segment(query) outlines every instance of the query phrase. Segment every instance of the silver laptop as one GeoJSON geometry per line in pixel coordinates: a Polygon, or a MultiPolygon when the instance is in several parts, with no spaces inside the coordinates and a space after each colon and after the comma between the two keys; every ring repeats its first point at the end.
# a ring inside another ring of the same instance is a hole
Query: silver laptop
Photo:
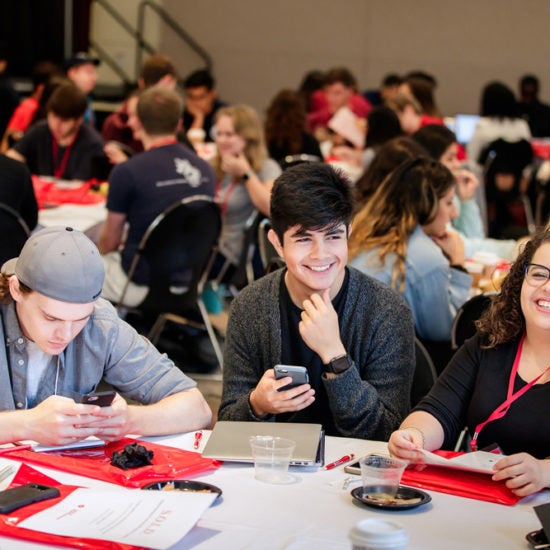
{"type": "Polygon", "coordinates": [[[324,432],[320,424],[276,422],[263,422],[217,421],[202,453],[203,457],[235,462],[253,462],[249,440],[250,436],[261,435],[277,436],[291,439],[297,443],[291,461],[291,465],[308,466],[324,464],[324,432]]]}

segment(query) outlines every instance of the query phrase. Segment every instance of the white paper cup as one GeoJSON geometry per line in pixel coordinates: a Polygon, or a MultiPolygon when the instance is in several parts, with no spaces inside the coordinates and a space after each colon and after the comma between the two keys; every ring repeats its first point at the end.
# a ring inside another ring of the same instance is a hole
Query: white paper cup
{"type": "Polygon", "coordinates": [[[353,550],[405,550],[409,541],[409,537],[402,525],[396,522],[377,518],[370,518],[359,521],[350,531],[349,536],[353,550]]]}
{"type": "Polygon", "coordinates": [[[295,442],[289,439],[278,437],[257,435],[250,437],[250,443],[255,466],[255,478],[261,481],[269,483],[280,484],[289,482],[288,471],[289,464],[295,447],[295,442]]]}
{"type": "Polygon", "coordinates": [[[376,455],[368,455],[360,459],[360,465],[362,477],[363,491],[364,496],[368,495],[378,499],[391,499],[395,497],[404,470],[408,462],[396,458],[376,455]]]}

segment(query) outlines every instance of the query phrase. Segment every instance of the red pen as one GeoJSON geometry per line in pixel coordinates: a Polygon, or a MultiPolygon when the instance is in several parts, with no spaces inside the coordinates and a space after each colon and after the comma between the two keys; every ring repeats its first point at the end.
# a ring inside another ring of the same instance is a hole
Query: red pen
{"type": "Polygon", "coordinates": [[[196,432],[195,433],[193,447],[194,449],[198,449],[199,448],[203,433],[201,432],[203,431],[198,431],[196,432]]]}
{"type": "Polygon", "coordinates": [[[355,455],[352,453],[348,454],[350,455],[346,455],[335,461],[326,465],[324,468],[325,470],[329,470],[341,465],[354,459],[355,455]]]}
{"type": "Polygon", "coordinates": [[[32,445],[28,444],[18,445],[20,444],[16,444],[12,447],[10,447],[0,448],[0,454],[3,454],[15,451],[27,450],[32,449],[32,445]]]}

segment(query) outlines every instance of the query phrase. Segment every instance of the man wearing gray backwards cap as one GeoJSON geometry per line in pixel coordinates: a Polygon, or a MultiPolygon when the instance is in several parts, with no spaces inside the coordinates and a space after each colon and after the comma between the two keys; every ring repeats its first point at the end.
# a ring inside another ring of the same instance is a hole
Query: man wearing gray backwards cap
{"type": "Polygon", "coordinates": [[[5,263],[0,277],[0,336],[4,343],[0,350],[0,444],[29,439],[48,445],[64,445],[93,435],[105,440],[115,440],[127,434],[158,435],[196,430],[210,426],[211,411],[195,383],[118,316],[112,305],[99,297],[104,279],[103,265],[97,248],[84,234],[69,227],[52,227],[38,232],[29,238],[18,257],[5,263]],[[119,391],[110,407],[102,407],[79,403],[78,395],[93,392],[102,379],[119,391]],[[128,397],[146,406],[128,405],[122,396],[128,397]]]}

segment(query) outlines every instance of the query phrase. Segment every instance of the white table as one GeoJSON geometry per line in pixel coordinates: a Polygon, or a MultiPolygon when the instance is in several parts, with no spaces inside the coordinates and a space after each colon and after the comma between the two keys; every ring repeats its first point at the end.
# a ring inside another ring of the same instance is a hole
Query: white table
{"type": "Polygon", "coordinates": [[[48,227],[56,225],[69,226],[84,232],[100,223],[104,222],[107,216],[107,211],[105,201],[88,205],[66,204],[51,208],[47,208],[39,210],[38,217],[38,224],[44,227],[48,227]]]}
{"type": "MultiPolygon", "coordinates": [[[[550,501],[550,492],[546,491],[525,499],[514,506],[506,506],[457,497],[431,491],[432,503],[411,510],[398,512],[377,510],[355,503],[349,493],[357,482],[342,490],[343,481],[348,476],[341,467],[329,471],[313,468],[290,468],[296,478],[295,483],[287,485],[270,485],[255,480],[252,465],[226,463],[216,471],[195,478],[217,485],[223,492],[222,501],[207,510],[195,528],[173,549],[196,548],[202,550],[236,549],[349,550],[348,530],[361,518],[380,517],[400,522],[410,534],[409,549],[508,549],[529,548],[524,536],[528,532],[541,527],[532,507],[550,501]]],[[[327,437],[326,458],[327,463],[353,451],[357,456],[371,452],[386,452],[386,443],[343,438],[327,437]]],[[[173,437],[149,438],[153,441],[191,450],[193,438],[192,433],[173,437]]],[[[19,542],[0,538],[0,549],[39,548],[46,550],[53,547],[19,542]]],[[[40,468],[54,478],[67,483],[82,483],[83,478],[40,468]]],[[[86,479],[86,485],[101,488],[109,484],[86,479]]],[[[201,446],[207,441],[206,433],[201,446]]]]}

